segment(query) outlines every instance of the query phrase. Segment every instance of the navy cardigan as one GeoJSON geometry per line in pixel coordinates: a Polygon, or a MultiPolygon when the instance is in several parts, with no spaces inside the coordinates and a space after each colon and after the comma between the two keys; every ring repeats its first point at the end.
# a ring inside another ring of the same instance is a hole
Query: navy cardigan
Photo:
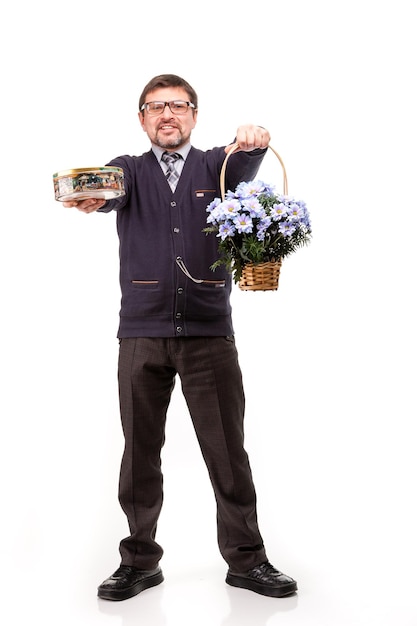
{"type": "MultiPolygon", "coordinates": [[[[123,168],[126,195],[107,201],[100,212],[117,211],[117,228],[119,236],[121,303],[118,337],[228,336],[233,334],[230,299],[232,278],[223,265],[214,271],[209,268],[218,257],[218,238],[213,234],[208,235],[202,232],[207,225],[207,206],[216,197],[220,197],[220,172],[225,156],[224,147],[217,147],[206,152],[192,147],[186,159],[175,193],[171,191],[152,149],[140,156],[120,156],[107,164],[123,168]]],[[[266,150],[256,150],[252,152],[237,152],[228,159],[226,171],[226,189],[234,190],[239,182],[254,180],[266,150]]]]}

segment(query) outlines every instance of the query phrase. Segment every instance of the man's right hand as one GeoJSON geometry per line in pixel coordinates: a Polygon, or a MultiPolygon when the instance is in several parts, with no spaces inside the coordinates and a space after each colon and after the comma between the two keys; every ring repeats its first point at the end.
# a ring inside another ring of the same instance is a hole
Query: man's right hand
{"type": "Polygon", "coordinates": [[[89,198],[82,200],[74,200],[62,202],[65,207],[75,207],[80,211],[86,213],[91,213],[104,206],[107,200],[100,198],[89,198]]]}

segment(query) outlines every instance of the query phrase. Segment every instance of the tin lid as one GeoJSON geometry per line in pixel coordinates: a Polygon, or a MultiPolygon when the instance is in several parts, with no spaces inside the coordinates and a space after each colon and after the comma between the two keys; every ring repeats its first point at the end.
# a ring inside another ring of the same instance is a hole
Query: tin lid
{"type": "Polygon", "coordinates": [[[53,174],[53,179],[58,178],[66,176],[72,176],[81,174],[110,173],[115,173],[123,176],[123,169],[118,167],[106,166],[101,167],[81,168],[74,169],[70,169],[57,172],[53,174]]]}

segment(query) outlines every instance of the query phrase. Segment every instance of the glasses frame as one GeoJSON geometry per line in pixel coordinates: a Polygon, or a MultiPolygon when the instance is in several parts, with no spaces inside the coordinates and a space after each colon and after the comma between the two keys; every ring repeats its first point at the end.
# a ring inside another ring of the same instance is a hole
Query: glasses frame
{"type": "Polygon", "coordinates": [[[164,113],[166,106],[168,106],[172,114],[177,115],[184,115],[188,112],[188,108],[195,109],[195,105],[190,101],[178,100],[173,100],[171,101],[152,101],[144,103],[141,107],[139,111],[143,113],[146,109],[147,114],[155,117],[164,113]],[[180,113],[172,111],[171,105],[175,103],[187,104],[187,111],[184,111],[184,113],[180,113]],[[149,111],[148,106],[156,103],[164,104],[164,107],[162,111],[158,113],[153,113],[149,111]]]}

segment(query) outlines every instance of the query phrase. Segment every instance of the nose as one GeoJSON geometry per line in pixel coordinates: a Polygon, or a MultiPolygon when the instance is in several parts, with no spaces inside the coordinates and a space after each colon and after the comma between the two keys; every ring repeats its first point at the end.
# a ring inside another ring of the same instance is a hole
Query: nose
{"type": "Polygon", "coordinates": [[[171,117],[172,116],[172,112],[171,110],[168,102],[165,102],[163,111],[162,111],[161,115],[163,116],[167,116],[171,117]],[[167,110],[168,108],[168,112],[167,110]]]}

